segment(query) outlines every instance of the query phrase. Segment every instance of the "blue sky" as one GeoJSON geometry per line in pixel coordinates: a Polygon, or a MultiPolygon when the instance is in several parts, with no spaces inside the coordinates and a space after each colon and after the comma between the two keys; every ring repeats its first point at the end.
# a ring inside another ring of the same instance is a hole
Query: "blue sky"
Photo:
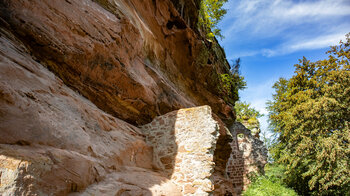
{"type": "Polygon", "coordinates": [[[267,131],[266,101],[271,99],[273,91],[272,86],[280,77],[284,77],[288,78],[292,76],[294,71],[293,65],[297,63],[303,56],[313,61],[323,59],[327,57],[325,53],[331,45],[337,45],[341,39],[344,39],[346,34],[350,32],[350,0],[230,0],[225,5],[227,13],[219,25],[225,38],[219,42],[224,48],[229,61],[241,57],[241,73],[246,79],[248,88],[240,92],[241,101],[245,101],[252,104],[251,105],[266,116],[260,119],[262,131],[267,131]]]}

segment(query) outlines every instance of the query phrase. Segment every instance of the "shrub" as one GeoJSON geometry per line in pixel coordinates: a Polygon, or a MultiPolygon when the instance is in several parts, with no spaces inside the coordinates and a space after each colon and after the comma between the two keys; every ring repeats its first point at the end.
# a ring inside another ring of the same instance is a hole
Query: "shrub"
{"type": "Polygon", "coordinates": [[[238,102],[236,103],[235,104],[235,110],[237,118],[237,121],[241,122],[246,121],[250,124],[252,125],[259,124],[257,117],[258,118],[264,116],[258,112],[258,111],[251,107],[249,103],[243,102],[238,102]]]}
{"type": "Polygon", "coordinates": [[[227,74],[220,74],[219,77],[219,82],[218,87],[221,94],[225,101],[229,103],[234,104],[239,98],[238,94],[238,90],[240,90],[246,88],[246,82],[244,81],[244,77],[240,75],[239,71],[240,67],[240,58],[239,58],[235,61],[235,65],[230,65],[230,72],[227,74]]]}
{"type": "Polygon", "coordinates": [[[298,195],[293,189],[289,188],[285,185],[283,181],[285,177],[284,173],[285,169],[282,165],[280,165],[269,164],[265,166],[265,175],[250,175],[252,176],[251,180],[252,182],[246,191],[243,192],[243,196],[296,196],[298,195]]]}

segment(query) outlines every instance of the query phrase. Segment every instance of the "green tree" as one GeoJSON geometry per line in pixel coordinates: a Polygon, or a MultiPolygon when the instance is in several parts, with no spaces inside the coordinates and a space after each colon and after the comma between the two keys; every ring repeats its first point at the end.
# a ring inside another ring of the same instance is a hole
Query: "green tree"
{"type": "Polygon", "coordinates": [[[271,125],[276,133],[278,133],[278,142],[272,151],[275,160],[287,165],[286,170],[288,185],[294,187],[300,194],[307,195],[345,195],[350,193],[350,86],[350,67],[349,63],[350,55],[350,34],[346,34],[346,42],[340,42],[340,46],[334,46],[326,53],[330,54],[328,59],[315,62],[311,62],[304,57],[299,64],[295,64],[295,75],[289,80],[282,78],[273,86],[275,93],[273,96],[273,101],[268,102],[269,118],[271,125]]]}
{"type": "Polygon", "coordinates": [[[250,129],[252,134],[256,136],[258,136],[260,132],[260,124],[258,118],[264,116],[258,112],[260,111],[255,110],[253,107],[251,107],[249,103],[243,102],[236,102],[234,107],[236,114],[236,121],[241,122],[246,128],[250,129]]]}
{"type": "Polygon", "coordinates": [[[258,112],[260,111],[258,111],[251,107],[249,103],[243,102],[237,102],[235,105],[235,109],[237,117],[237,120],[241,121],[242,120],[247,120],[251,118],[258,118],[264,116],[258,112]]]}
{"type": "Polygon", "coordinates": [[[243,102],[237,102],[236,101],[234,109],[235,107],[236,117],[237,121],[241,122],[246,121],[253,120],[257,121],[257,118],[264,116],[258,112],[260,111],[255,110],[253,107],[251,107],[249,103],[243,102]]]}
{"type": "Polygon", "coordinates": [[[214,38],[214,36],[218,36],[221,38],[223,37],[221,33],[221,31],[217,26],[218,22],[223,18],[227,11],[221,7],[229,0],[202,0],[201,2],[200,15],[199,20],[199,24],[203,26],[206,32],[210,32],[207,35],[208,38],[214,38]]]}

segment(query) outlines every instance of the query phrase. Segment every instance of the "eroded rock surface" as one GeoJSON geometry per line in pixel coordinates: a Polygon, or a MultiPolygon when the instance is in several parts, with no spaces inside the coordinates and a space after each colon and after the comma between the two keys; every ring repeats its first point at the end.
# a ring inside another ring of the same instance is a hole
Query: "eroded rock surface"
{"type": "MultiPolygon", "coordinates": [[[[0,195],[33,195],[37,194],[52,195],[65,195],[72,192],[82,191],[88,186],[102,180],[109,174],[117,173],[124,170],[124,167],[135,167],[142,168],[152,179],[151,185],[160,184],[166,179],[158,174],[154,176],[151,170],[152,166],[152,148],[145,143],[141,130],[100,110],[89,101],[67,87],[63,82],[41,65],[31,58],[24,45],[9,32],[1,28],[0,33],[0,141],[0,195]]],[[[131,170],[130,178],[138,173],[131,170]]]]}
{"type": "MultiPolygon", "coordinates": [[[[77,91],[103,110],[125,121],[140,125],[151,121],[154,117],[177,109],[199,105],[211,105],[215,113],[226,119],[232,119],[233,112],[217,94],[217,77],[215,73],[228,71],[229,67],[222,50],[217,44],[211,44],[196,34],[187,24],[173,5],[170,0],[94,0],[69,0],[63,1],[41,0],[28,1],[22,0],[1,0],[0,5],[0,11],[1,23],[23,41],[36,59],[60,77],[65,84],[77,91]]],[[[191,14],[190,10],[198,10],[197,4],[185,3],[186,7],[182,14],[189,18],[191,14]]]]}
{"type": "Polygon", "coordinates": [[[108,174],[104,180],[98,183],[92,185],[82,192],[70,194],[70,196],[90,196],[94,195],[129,196],[149,196],[153,195],[158,196],[164,195],[168,196],[179,196],[183,195],[180,188],[173,183],[173,181],[159,174],[159,172],[153,172],[142,168],[136,167],[124,167],[122,171],[108,174]]]}

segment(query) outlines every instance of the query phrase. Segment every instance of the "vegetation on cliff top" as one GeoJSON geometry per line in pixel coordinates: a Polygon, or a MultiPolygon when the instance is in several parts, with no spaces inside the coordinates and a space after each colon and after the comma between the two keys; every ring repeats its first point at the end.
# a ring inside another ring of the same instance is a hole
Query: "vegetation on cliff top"
{"type": "Polygon", "coordinates": [[[275,93],[273,96],[273,100],[268,103],[269,117],[273,131],[278,134],[278,141],[273,147],[271,151],[274,160],[281,164],[286,165],[286,175],[285,182],[299,193],[303,195],[348,195],[350,191],[350,72],[350,34],[348,34],[345,42],[340,42],[340,46],[334,46],[326,53],[330,54],[328,59],[322,60],[315,62],[311,62],[304,57],[299,64],[295,64],[295,75],[289,79],[282,78],[274,84],[275,93]]]}
{"type": "Polygon", "coordinates": [[[239,73],[240,67],[240,58],[238,58],[233,65],[230,65],[230,72],[226,74],[220,74],[219,77],[219,82],[218,86],[220,93],[226,102],[232,104],[233,106],[237,100],[238,102],[239,98],[238,91],[243,89],[246,88],[246,82],[244,81],[244,77],[239,73]]]}
{"type": "Polygon", "coordinates": [[[225,14],[228,11],[222,8],[223,6],[228,0],[202,0],[200,6],[200,10],[199,25],[204,27],[204,30],[207,32],[206,37],[210,39],[214,38],[214,36],[218,36],[218,37],[222,38],[221,30],[217,27],[218,22],[222,19],[225,14]]]}

